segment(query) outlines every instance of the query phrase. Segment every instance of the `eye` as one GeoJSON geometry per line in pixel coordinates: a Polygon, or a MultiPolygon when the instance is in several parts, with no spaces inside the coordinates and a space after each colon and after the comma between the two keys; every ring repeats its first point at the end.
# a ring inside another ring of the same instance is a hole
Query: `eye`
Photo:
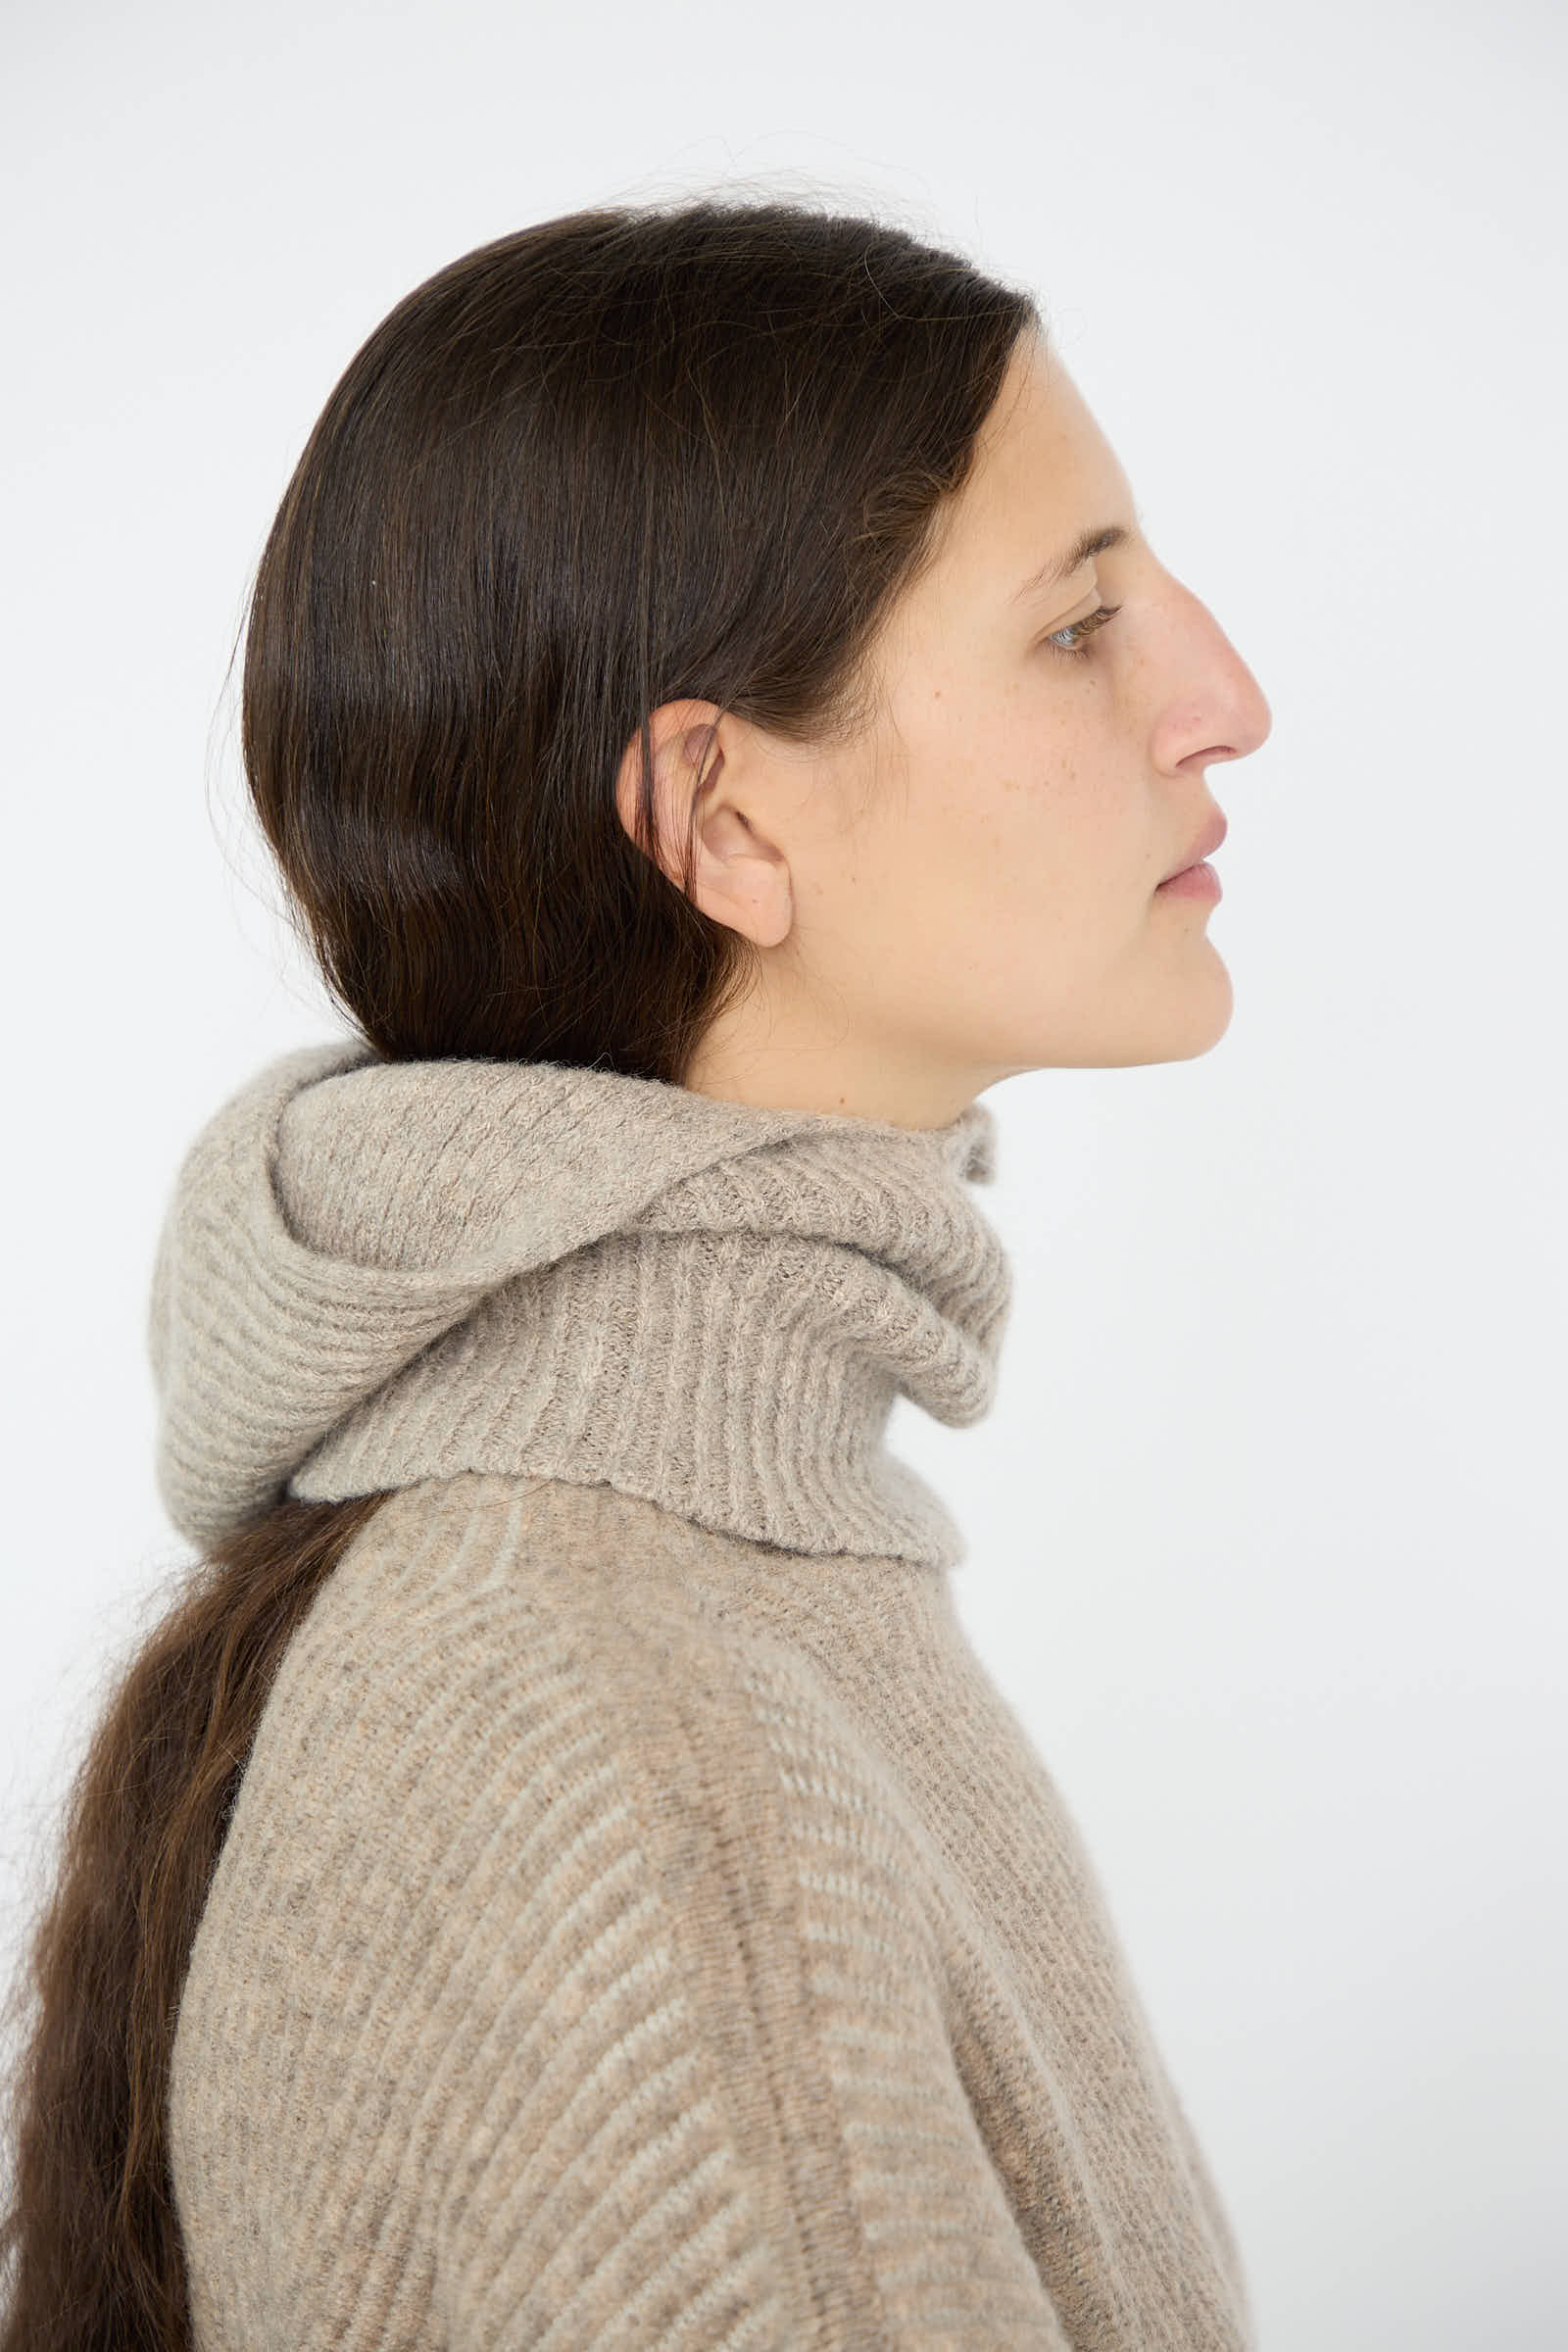
{"type": "Polygon", "coordinates": [[[1067,658],[1081,658],[1087,650],[1082,643],[1064,644],[1059,641],[1065,638],[1086,639],[1094,634],[1121,610],[1120,606],[1106,607],[1102,605],[1083,620],[1052,633],[1043,641],[1054,650],[1067,658]]]}

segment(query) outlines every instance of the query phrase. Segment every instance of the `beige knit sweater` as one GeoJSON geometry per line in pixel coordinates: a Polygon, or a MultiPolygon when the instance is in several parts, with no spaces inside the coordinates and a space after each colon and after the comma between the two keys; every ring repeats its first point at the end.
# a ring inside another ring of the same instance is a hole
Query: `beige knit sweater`
{"type": "Polygon", "coordinates": [[[182,1161],[156,1254],[149,1334],[160,1403],[157,1481],[173,1524],[196,1545],[279,1500],[395,1490],[329,1577],[282,1658],[209,1892],[178,2015],[170,2108],[174,2186],[202,2352],[662,2349],[665,2352],[1162,2352],[1250,2345],[1246,2290],[1230,2230],[1127,1973],[1091,1863],[1037,1752],[963,1636],[950,1582],[965,1546],[945,1506],[883,1441],[897,1394],[956,1426],[988,1410],[1010,1290],[1004,1251],[967,1187],[994,1174],[995,1120],[978,1102],[941,1131],[722,1102],[612,1071],[474,1061],[384,1064],[357,1041],[298,1050],[262,1070],[204,1129],[182,1161]]]}

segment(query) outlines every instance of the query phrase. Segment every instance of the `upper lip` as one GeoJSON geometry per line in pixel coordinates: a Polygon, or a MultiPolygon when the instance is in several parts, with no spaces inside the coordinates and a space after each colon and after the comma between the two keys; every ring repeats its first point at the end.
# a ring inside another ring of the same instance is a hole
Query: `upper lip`
{"type": "Polygon", "coordinates": [[[1167,880],[1204,859],[1221,846],[1228,832],[1227,818],[1217,808],[1208,819],[1199,836],[1176,865],[1162,879],[1167,880]]]}

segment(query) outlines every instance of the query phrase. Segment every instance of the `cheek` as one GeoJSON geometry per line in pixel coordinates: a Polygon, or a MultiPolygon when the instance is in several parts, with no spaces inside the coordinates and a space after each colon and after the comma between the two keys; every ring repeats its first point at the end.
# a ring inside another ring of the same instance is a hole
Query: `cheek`
{"type": "Polygon", "coordinates": [[[974,803],[993,857],[1022,869],[1035,889],[1080,888],[1087,877],[1102,871],[1113,855],[1118,822],[1113,796],[1105,787],[1112,768],[1106,751],[1087,724],[1063,724],[1058,713],[1054,725],[1032,724],[998,730],[988,747],[985,771],[973,779],[974,803]]]}
{"type": "Polygon", "coordinates": [[[1133,812],[1118,785],[1128,760],[1112,749],[1107,710],[1066,707],[1063,692],[1033,673],[997,682],[983,694],[949,686],[932,694],[904,731],[905,772],[889,781],[883,843],[884,876],[889,893],[907,906],[916,895],[933,914],[943,906],[945,926],[982,919],[1037,919],[1046,905],[1070,921],[1077,910],[1088,920],[1138,865],[1142,846],[1132,838],[1133,812]]]}

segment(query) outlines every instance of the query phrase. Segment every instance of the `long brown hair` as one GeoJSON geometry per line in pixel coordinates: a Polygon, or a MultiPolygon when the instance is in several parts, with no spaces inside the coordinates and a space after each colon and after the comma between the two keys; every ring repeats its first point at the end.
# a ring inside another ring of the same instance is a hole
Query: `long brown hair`
{"type": "MultiPolygon", "coordinates": [[[[1042,323],[1033,300],[896,225],[793,204],[706,200],[584,211],[500,237],[441,270],[399,302],[351,360],[308,439],[266,543],[246,618],[241,738],[248,788],[296,925],[356,1030],[388,1059],[545,1059],[682,1083],[704,1031],[755,975],[755,950],[690,901],[697,795],[675,884],[659,863],[648,717],[665,700],[697,697],[802,744],[867,726],[878,709],[870,650],[893,604],[928,561],[1019,337],[1042,323]],[[636,739],[644,760],[635,842],[614,804],[622,753],[636,739]]],[[[262,1711],[291,1634],[383,1494],[319,1504],[289,1499],[209,1550],[107,1700],[69,1796],[51,1890],[5,2011],[22,2054],[9,2087],[11,2177],[0,2224],[0,2352],[184,2352],[193,2340],[167,2146],[167,2093],[180,1991],[207,1892],[262,1711]]]]}

